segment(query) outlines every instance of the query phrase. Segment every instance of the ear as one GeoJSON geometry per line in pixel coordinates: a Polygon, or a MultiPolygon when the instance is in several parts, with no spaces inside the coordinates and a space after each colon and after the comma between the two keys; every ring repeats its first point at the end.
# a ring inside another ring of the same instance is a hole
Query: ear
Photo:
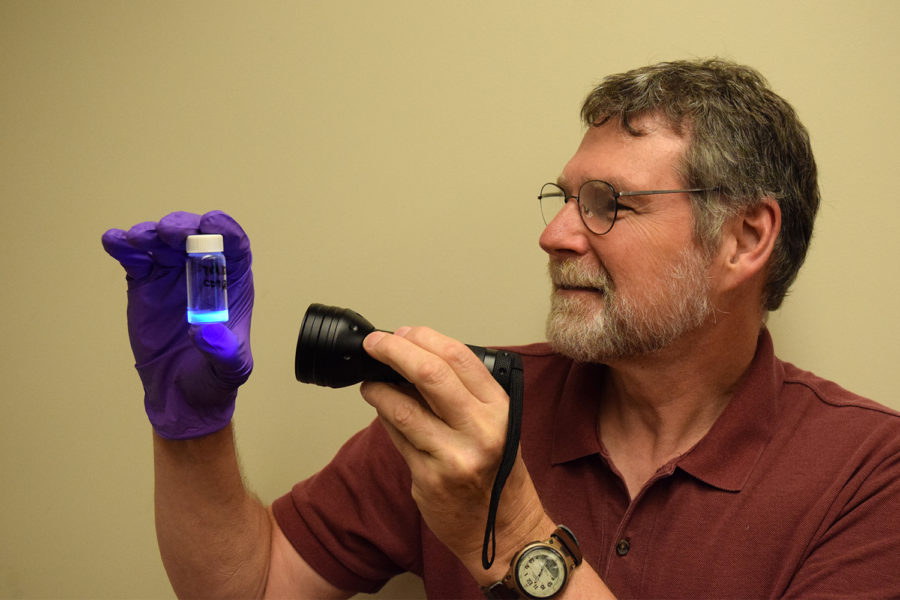
{"type": "Polygon", "coordinates": [[[781,227],[781,213],[779,203],[772,197],[768,196],[761,199],[759,203],[731,220],[726,226],[722,248],[724,255],[723,267],[727,274],[726,279],[728,288],[734,288],[753,278],[764,279],[767,266],[781,227]]]}

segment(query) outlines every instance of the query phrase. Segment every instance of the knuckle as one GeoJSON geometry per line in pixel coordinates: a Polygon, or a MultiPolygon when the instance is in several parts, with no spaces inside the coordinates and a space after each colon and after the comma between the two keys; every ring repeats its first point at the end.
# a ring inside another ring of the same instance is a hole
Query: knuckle
{"type": "Polygon", "coordinates": [[[481,441],[481,448],[484,455],[498,458],[502,455],[505,445],[505,437],[501,437],[497,435],[493,435],[495,430],[484,431],[484,436],[481,441]]]}
{"type": "Polygon", "coordinates": [[[433,352],[453,367],[464,365],[471,360],[472,354],[471,350],[464,344],[454,339],[445,337],[430,328],[421,326],[411,328],[407,336],[409,338],[431,347],[433,352]]]}
{"type": "Polygon", "coordinates": [[[429,386],[437,386],[443,383],[449,375],[449,369],[438,357],[423,359],[415,368],[414,377],[423,384],[429,386]]]}
{"type": "Polygon", "coordinates": [[[390,385],[382,383],[370,383],[362,387],[361,392],[366,401],[373,405],[380,416],[397,429],[405,429],[415,422],[421,410],[417,403],[392,389],[390,385]]]}
{"type": "Polygon", "coordinates": [[[444,345],[442,354],[447,362],[454,368],[462,367],[470,362],[472,357],[472,353],[470,349],[462,343],[456,342],[449,342],[444,345]]]}
{"type": "Polygon", "coordinates": [[[418,413],[417,407],[411,403],[405,402],[396,402],[392,407],[390,414],[390,421],[399,429],[404,429],[414,422],[418,413]]]}
{"type": "Polygon", "coordinates": [[[494,461],[489,460],[487,456],[475,451],[455,453],[449,460],[446,476],[453,487],[465,489],[482,489],[493,481],[495,466],[494,461]]]}

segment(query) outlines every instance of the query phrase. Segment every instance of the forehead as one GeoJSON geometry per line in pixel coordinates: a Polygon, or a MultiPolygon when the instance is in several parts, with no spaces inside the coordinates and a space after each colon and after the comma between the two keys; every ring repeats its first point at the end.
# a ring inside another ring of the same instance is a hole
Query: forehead
{"type": "Polygon", "coordinates": [[[607,181],[620,190],[655,189],[683,187],[681,165],[689,140],[670,129],[659,117],[648,115],[635,120],[632,125],[644,134],[636,136],[625,130],[617,120],[610,119],[602,125],[589,127],[576,152],[565,167],[558,181],[568,189],[576,188],[585,181],[595,179],[607,181]]]}

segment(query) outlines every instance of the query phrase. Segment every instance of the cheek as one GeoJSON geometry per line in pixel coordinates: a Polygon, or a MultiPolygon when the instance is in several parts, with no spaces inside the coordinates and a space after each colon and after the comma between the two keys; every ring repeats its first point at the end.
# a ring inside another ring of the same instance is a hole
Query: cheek
{"type": "Polygon", "coordinates": [[[616,295],[627,297],[630,301],[639,305],[644,302],[653,304],[671,288],[673,276],[679,265],[684,264],[686,248],[692,248],[692,245],[654,245],[646,244],[613,253],[607,252],[603,257],[603,264],[611,277],[616,295]]]}
{"type": "Polygon", "coordinates": [[[617,290],[626,286],[639,289],[658,279],[667,273],[673,259],[682,251],[684,247],[662,246],[649,237],[636,241],[634,237],[628,244],[611,244],[597,251],[600,262],[609,273],[617,290]]]}

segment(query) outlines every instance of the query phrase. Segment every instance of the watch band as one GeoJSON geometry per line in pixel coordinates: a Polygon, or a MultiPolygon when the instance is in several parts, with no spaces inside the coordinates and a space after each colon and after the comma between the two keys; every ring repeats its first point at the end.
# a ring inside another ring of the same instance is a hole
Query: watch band
{"type": "Polygon", "coordinates": [[[564,525],[559,524],[548,540],[541,542],[533,542],[527,545],[514,555],[510,563],[510,569],[502,579],[488,586],[482,587],[482,591],[488,600],[515,600],[528,597],[520,588],[517,583],[515,569],[519,558],[527,551],[540,546],[548,546],[558,551],[563,557],[566,562],[567,577],[562,587],[554,595],[558,595],[564,588],[568,580],[568,576],[581,564],[583,559],[579,544],[574,534],[564,525]]]}
{"type": "Polygon", "coordinates": [[[517,590],[507,586],[506,581],[509,575],[502,580],[498,581],[491,585],[482,588],[485,598],[489,600],[518,600],[524,597],[517,590]]]}
{"type": "Polygon", "coordinates": [[[556,530],[551,534],[551,538],[557,538],[569,553],[575,563],[573,568],[581,565],[583,558],[582,553],[577,539],[570,529],[564,525],[559,524],[556,530]]]}

